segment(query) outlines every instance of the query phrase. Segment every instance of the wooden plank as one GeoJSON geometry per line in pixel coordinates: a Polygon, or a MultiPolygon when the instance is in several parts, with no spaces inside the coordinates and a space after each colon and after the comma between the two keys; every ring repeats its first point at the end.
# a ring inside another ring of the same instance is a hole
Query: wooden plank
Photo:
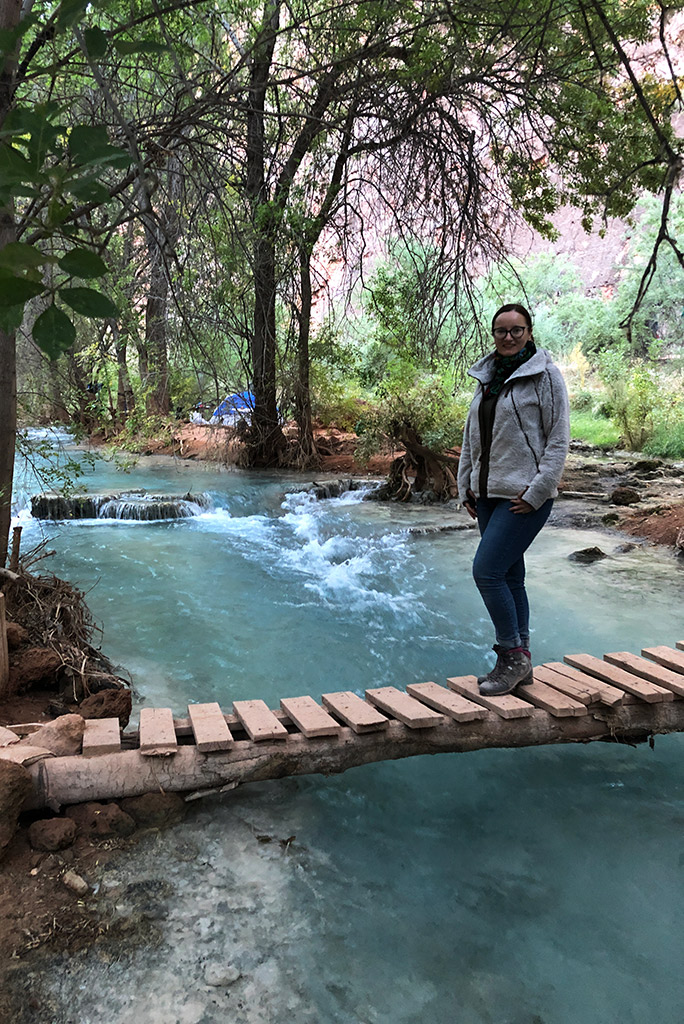
{"type": "Polygon", "coordinates": [[[596,699],[601,703],[609,707],[614,707],[635,699],[621,690],[561,662],[546,663],[545,668],[549,668],[578,684],[593,684],[598,695],[596,699]]]}
{"type": "Polygon", "coordinates": [[[587,683],[579,683],[545,665],[533,668],[534,680],[545,684],[569,696],[585,705],[595,703],[599,698],[599,691],[597,687],[590,685],[594,680],[587,676],[587,683]]]}
{"type": "Polygon", "coordinates": [[[684,641],[677,641],[676,643],[676,647],[679,651],[680,650],[684,651],[684,641]]]}
{"type": "Polygon", "coordinates": [[[86,719],[82,744],[82,754],[87,757],[101,754],[118,753],[121,749],[120,723],[117,717],[102,719],[86,719]]]}
{"type": "Polygon", "coordinates": [[[548,712],[556,717],[574,717],[588,714],[585,704],[539,680],[535,679],[532,683],[520,687],[517,691],[520,697],[537,707],[548,712]]]}
{"type": "Polygon", "coordinates": [[[519,718],[527,717],[533,713],[533,707],[528,703],[510,694],[502,696],[489,697],[480,694],[476,676],[461,676],[447,679],[447,683],[450,688],[470,700],[494,712],[504,719],[519,718]]]}
{"type": "Polygon", "coordinates": [[[270,710],[264,701],[258,700],[242,700],[233,702],[234,713],[238,716],[246,732],[254,742],[279,739],[285,739],[288,734],[286,728],[270,710]]]}
{"type": "Polygon", "coordinates": [[[308,738],[339,735],[342,726],[337,722],[310,696],[302,696],[294,698],[284,698],[280,700],[281,708],[295,724],[300,731],[308,738]]]}
{"type": "Polygon", "coordinates": [[[188,705],[188,709],[190,721],[197,748],[200,752],[209,752],[229,749],[234,741],[224,717],[218,702],[208,702],[210,703],[194,704],[188,705]]]}
{"type": "Polygon", "coordinates": [[[389,723],[387,718],[352,691],[341,691],[322,695],[322,702],[325,708],[340,719],[356,733],[363,733],[387,728],[389,723]]]}
{"type": "Polygon", "coordinates": [[[177,740],[174,728],[173,714],[170,708],[142,708],[140,714],[140,742],[139,749],[141,754],[147,756],[164,756],[175,754],[177,750],[177,740]]]}
{"type": "Polygon", "coordinates": [[[587,654],[565,655],[565,660],[569,665],[581,669],[638,698],[650,703],[674,700],[674,695],[671,691],[639,678],[624,670],[608,664],[597,657],[587,654]]]}
{"type": "Polygon", "coordinates": [[[684,675],[680,674],[651,661],[629,652],[615,652],[604,654],[604,659],[611,664],[615,665],[645,679],[671,690],[675,695],[684,697],[684,675]]]}
{"type": "Polygon", "coordinates": [[[427,728],[444,723],[445,719],[444,715],[421,703],[406,693],[392,686],[365,690],[366,699],[387,714],[391,715],[406,726],[414,729],[427,728]]]}
{"type": "Polygon", "coordinates": [[[642,649],[641,654],[666,668],[679,673],[684,673],[684,652],[678,651],[663,645],[651,648],[642,649]]]}
{"type": "Polygon", "coordinates": [[[433,682],[407,684],[407,692],[413,697],[432,708],[445,714],[456,721],[465,722],[486,719],[488,714],[485,708],[470,701],[458,694],[433,682]]]}

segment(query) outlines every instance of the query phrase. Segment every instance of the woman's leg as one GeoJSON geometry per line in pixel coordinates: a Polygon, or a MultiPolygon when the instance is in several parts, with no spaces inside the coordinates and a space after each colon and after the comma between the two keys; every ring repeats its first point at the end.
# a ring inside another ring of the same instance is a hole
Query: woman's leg
{"type": "Polygon", "coordinates": [[[512,513],[509,499],[478,499],[477,508],[481,539],[473,564],[473,576],[495,628],[497,642],[504,650],[523,646],[521,642],[529,628],[529,609],[524,585],[525,571],[523,555],[548,519],[553,503],[551,498],[538,510],[528,513],[512,513]]]}

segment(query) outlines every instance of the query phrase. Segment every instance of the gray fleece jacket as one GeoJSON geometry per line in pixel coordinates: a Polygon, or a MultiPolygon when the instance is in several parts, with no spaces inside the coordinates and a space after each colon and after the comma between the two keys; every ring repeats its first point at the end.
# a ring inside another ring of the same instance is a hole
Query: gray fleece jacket
{"type": "MultiPolygon", "coordinates": [[[[556,497],[569,445],[569,407],[566,387],[561,373],[546,349],[540,349],[507,379],[496,402],[487,480],[487,496],[491,498],[513,498],[522,492],[523,499],[536,510],[549,498],[556,497]]],[[[494,374],[494,353],[475,363],[468,373],[480,383],[467,416],[458,473],[459,498],[464,502],[468,488],[478,497],[482,456],[479,413],[484,390],[494,374]]]]}

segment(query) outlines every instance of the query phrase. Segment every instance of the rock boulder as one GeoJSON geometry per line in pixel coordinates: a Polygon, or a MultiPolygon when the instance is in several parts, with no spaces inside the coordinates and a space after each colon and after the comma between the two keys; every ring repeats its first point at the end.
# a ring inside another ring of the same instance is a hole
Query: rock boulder
{"type": "Polygon", "coordinates": [[[64,849],[72,845],[76,836],[77,828],[76,824],[71,818],[52,818],[33,822],[29,828],[29,840],[33,849],[41,851],[52,852],[64,849]]]}
{"type": "Polygon", "coordinates": [[[119,718],[121,729],[125,728],[129,722],[132,705],[132,699],[130,690],[122,688],[120,689],[104,689],[85,698],[79,705],[79,713],[86,719],[119,718]]]}
{"type": "Polygon", "coordinates": [[[30,774],[23,766],[9,761],[0,760],[0,860],[15,833],[19,815],[24,802],[31,793],[33,788],[30,774]]]}
{"type": "Polygon", "coordinates": [[[115,836],[128,836],[135,830],[136,824],[132,817],[121,809],[116,803],[107,803],[89,802],[69,807],[65,812],[67,817],[74,821],[81,834],[97,838],[105,838],[115,836]]]}

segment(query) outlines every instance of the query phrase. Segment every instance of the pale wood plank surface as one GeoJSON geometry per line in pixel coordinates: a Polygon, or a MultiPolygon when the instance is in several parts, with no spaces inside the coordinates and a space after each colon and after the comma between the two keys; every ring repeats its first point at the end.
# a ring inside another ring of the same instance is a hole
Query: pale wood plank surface
{"type": "Polygon", "coordinates": [[[599,698],[599,690],[594,686],[589,685],[592,677],[586,677],[588,683],[579,683],[551,668],[547,664],[533,668],[534,679],[559,691],[586,705],[597,702],[599,698]]]}
{"type": "Polygon", "coordinates": [[[194,704],[188,705],[189,717],[197,749],[201,752],[209,752],[229,749],[234,741],[218,702],[208,702],[210,703],[194,704]]]}
{"type": "Polygon", "coordinates": [[[648,658],[665,667],[675,672],[684,673],[684,652],[672,649],[664,645],[650,648],[642,649],[641,653],[644,657],[648,658]]]}
{"type": "Polygon", "coordinates": [[[433,682],[407,684],[407,692],[418,700],[460,722],[468,722],[488,718],[488,713],[485,708],[472,702],[459,694],[433,682]]]}
{"type": "Polygon", "coordinates": [[[599,678],[620,689],[650,703],[674,700],[674,695],[671,691],[639,678],[624,670],[608,664],[600,659],[588,654],[565,655],[565,660],[569,665],[583,670],[599,678]]]}
{"type": "Polygon", "coordinates": [[[322,695],[322,702],[325,707],[357,733],[373,731],[386,728],[388,724],[388,719],[372,706],[351,691],[341,691],[322,695]]]}
{"type": "Polygon", "coordinates": [[[140,753],[147,756],[164,756],[176,753],[177,749],[177,740],[174,728],[173,714],[170,708],[143,708],[140,713],[140,753]]]}
{"type": "Polygon", "coordinates": [[[367,700],[387,714],[391,714],[395,718],[410,728],[426,728],[441,724],[445,721],[444,715],[421,703],[407,693],[401,691],[395,687],[390,686],[379,688],[367,689],[365,693],[367,700]]]}
{"type": "Polygon", "coordinates": [[[82,743],[82,755],[87,756],[92,756],[100,754],[118,753],[121,749],[120,723],[118,718],[108,718],[106,719],[89,719],[85,721],[85,725],[82,743]]]}
{"type": "Polygon", "coordinates": [[[551,662],[545,666],[579,684],[590,682],[594,685],[598,694],[597,701],[610,707],[616,706],[634,699],[623,691],[574,668],[561,662],[551,662]]]}
{"type": "Polygon", "coordinates": [[[288,734],[286,728],[270,710],[263,700],[242,700],[233,702],[233,708],[250,738],[255,742],[278,739],[285,739],[288,734]]]}
{"type": "Polygon", "coordinates": [[[615,665],[645,679],[671,690],[675,695],[684,697],[684,675],[673,671],[645,658],[633,654],[629,652],[613,652],[604,655],[604,659],[611,664],[615,665]]]}
{"type": "Polygon", "coordinates": [[[476,676],[461,676],[447,679],[448,686],[453,690],[458,693],[490,710],[494,711],[501,717],[506,719],[528,717],[533,713],[533,707],[528,703],[512,695],[489,697],[480,694],[476,676]]]}
{"type": "Polygon", "coordinates": [[[281,707],[304,735],[309,738],[339,735],[342,727],[310,696],[302,696],[294,698],[284,698],[280,700],[281,707]]]}
{"type": "Polygon", "coordinates": [[[559,691],[539,680],[535,679],[532,683],[519,687],[516,693],[523,699],[557,717],[574,717],[588,714],[584,703],[564,693],[559,691]]]}

